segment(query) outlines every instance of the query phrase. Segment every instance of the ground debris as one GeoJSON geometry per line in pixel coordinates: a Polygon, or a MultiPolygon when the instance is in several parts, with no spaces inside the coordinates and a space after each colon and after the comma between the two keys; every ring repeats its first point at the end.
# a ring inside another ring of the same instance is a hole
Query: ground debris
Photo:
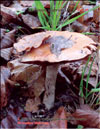
{"type": "Polygon", "coordinates": [[[27,15],[21,15],[22,18],[24,23],[29,26],[29,27],[33,29],[34,28],[40,27],[41,24],[40,23],[37,17],[35,17],[29,14],[25,14],[27,15]]]}
{"type": "Polygon", "coordinates": [[[1,98],[0,105],[1,108],[7,105],[9,92],[7,84],[7,80],[9,79],[10,75],[10,70],[6,67],[2,66],[0,67],[1,71],[0,70],[1,74],[0,72],[1,76],[1,88],[0,86],[1,92],[1,94],[2,98],[1,96],[0,100],[1,98]]]}
{"type": "Polygon", "coordinates": [[[12,47],[12,46],[15,42],[15,36],[16,30],[13,30],[9,32],[4,34],[3,36],[2,34],[1,42],[0,49],[5,48],[7,48],[12,47]]]}
{"type": "Polygon", "coordinates": [[[71,115],[75,118],[74,121],[71,122],[74,124],[79,124],[84,126],[85,127],[96,128],[100,128],[100,117],[99,113],[93,110],[87,105],[81,105],[81,108],[76,110],[76,112],[75,112],[71,115]]]}

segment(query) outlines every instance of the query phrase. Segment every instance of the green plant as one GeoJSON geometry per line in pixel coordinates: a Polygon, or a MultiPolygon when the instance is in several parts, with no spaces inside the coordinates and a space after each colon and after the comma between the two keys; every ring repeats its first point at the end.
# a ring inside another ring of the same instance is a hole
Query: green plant
{"type": "Polygon", "coordinates": [[[16,11],[16,15],[23,14],[25,12],[23,11],[16,11]]]}
{"type": "Polygon", "coordinates": [[[88,66],[89,62],[91,58],[91,56],[89,56],[88,61],[86,63],[85,67],[82,71],[82,73],[80,85],[79,88],[80,86],[80,94],[79,92],[80,97],[84,98],[85,102],[88,103],[89,103],[89,97],[92,98],[93,102],[91,103],[94,104],[92,103],[96,101],[96,105],[100,104],[99,96],[100,88],[97,88],[100,86],[100,82],[99,81],[96,85],[96,88],[92,88],[89,92],[88,88],[88,84],[91,72],[93,64],[95,57],[94,58],[91,63],[90,66],[86,81],[86,88],[85,86],[86,90],[84,95],[83,90],[83,85],[84,87],[83,82],[84,76],[86,69],[88,66]],[[97,93],[98,97],[99,98],[95,97],[94,93],[97,93]]]}
{"type": "Polygon", "coordinates": [[[82,129],[85,128],[81,125],[78,125],[77,128],[78,129],[82,129]]]}
{"type": "Polygon", "coordinates": [[[10,32],[10,30],[8,29],[6,29],[6,32],[10,32]]]}
{"type": "Polygon", "coordinates": [[[83,32],[82,34],[87,35],[95,35],[96,33],[87,32],[83,32]]]}
{"type": "MultiPolygon", "coordinates": [[[[73,18],[69,19],[70,18],[72,14],[64,21],[61,23],[60,24],[61,11],[64,6],[65,6],[68,1],[68,0],[63,3],[63,1],[61,0],[57,0],[55,4],[53,0],[50,0],[50,16],[47,11],[44,7],[40,0],[36,1],[38,0],[35,0],[35,5],[38,12],[38,16],[40,21],[42,25],[41,29],[42,27],[42,29],[51,30],[59,30],[63,27],[69,24],[70,24],[82,16],[93,10],[97,9],[99,6],[97,6],[77,16],[73,18]]],[[[75,7],[74,6],[74,11],[73,9],[72,13],[76,10],[77,5],[78,7],[79,0],[78,0],[75,7]]]]}

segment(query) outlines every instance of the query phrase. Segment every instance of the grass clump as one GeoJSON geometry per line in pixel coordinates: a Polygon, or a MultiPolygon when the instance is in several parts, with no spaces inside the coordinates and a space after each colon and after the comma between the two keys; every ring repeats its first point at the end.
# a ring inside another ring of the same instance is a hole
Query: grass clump
{"type": "Polygon", "coordinates": [[[97,83],[94,89],[93,87],[90,91],[88,88],[89,80],[91,73],[93,64],[95,57],[93,59],[90,65],[89,71],[87,76],[85,90],[86,88],[85,92],[85,94],[83,89],[84,87],[83,82],[84,76],[86,69],[88,66],[89,62],[91,58],[91,57],[90,55],[84,69],[83,68],[82,73],[80,85],[79,88],[80,86],[80,94],[79,92],[80,97],[84,99],[84,101],[86,104],[90,104],[92,107],[93,103],[95,105],[99,105],[100,103],[100,97],[99,99],[100,92],[99,94],[100,90],[100,82],[97,83]]]}
{"type": "MultiPolygon", "coordinates": [[[[46,10],[40,0],[36,1],[38,0],[35,0],[35,5],[38,12],[38,16],[40,21],[42,25],[42,27],[40,28],[47,30],[56,30],[54,31],[58,30],[58,31],[63,27],[72,23],[79,18],[83,16],[89,12],[94,10],[98,8],[99,7],[100,7],[100,6],[95,6],[95,7],[87,11],[86,11],[79,15],[73,18],[69,19],[70,18],[72,14],[68,16],[68,18],[61,23],[60,22],[61,15],[61,11],[68,2],[68,0],[66,0],[64,3],[62,0],[58,0],[54,2],[53,0],[50,0],[50,14],[48,14],[47,10],[46,10]]],[[[79,3],[79,0],[76,2],[76,5],[73,10],[72,13],[75,11],[79,3]]]]}

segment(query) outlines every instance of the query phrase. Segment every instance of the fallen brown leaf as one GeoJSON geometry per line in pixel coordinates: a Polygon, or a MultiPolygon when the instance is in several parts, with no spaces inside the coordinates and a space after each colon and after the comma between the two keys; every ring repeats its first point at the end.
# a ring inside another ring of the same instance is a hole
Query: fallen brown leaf
{"type": "Polygon", "coordinates": [[[25,12],[28,7],[23,7],[20,3],[19,1],[13,1],[13,2],[9,7],[12,11],[16,13],[18,11],[25,12]]]}
{"type": "MultiPolygon", "coordinates": [[[[27,1],[20,1],[21,5],[25,7],[32,7],[32,6],[34,3],[34,1],[30,1],[30,2],[26,0],[27,1]]],[[[44,7],[47,8],[45,7],[50,7],[50,2],[48,1],[41,1],[44,7]]]]}
{"type": "Polygon", "coordinates": [[[32,83],[37,80],[42,73],[42,71],[43,73],[42,66],[38,65],[20,63],[19,60],[20,59],[15,59],[17,60],[13,60],[9,62],[8,61],[8,66],[11,70],[11,80],[15,81],[18,82],[16,81],[21,81],[26,82],[30,87],[31,83],[32,83]]]}
{"type": "MultiPolygon", "coordinates": [[[[61,69],[65,76],[66,78],[67,76],[68,79],[67,79],[65,78],[67,82],[70,82],[69,81],[72,83],[76,84],[77,85],[78,80],[81,80],[82,70],[84,68],[85,68],[86,63],[88,59],[88,57],[84,59],[79,61],[69,62],[66,63],[61,66],[61,69]],[[68,80],[69,79],[70,80],[68,81],[68,80]]],[[[98,69],[98,67],[95,61],[94,60],[92,67],[90,77],[88,82],[91,86],[96,87],[96,77],[98,69]]],[[[86,83],[88,72],[89,74],[90,64],[91,64],[93,59],[91,59],[84,74],[84,80],[86,83]]]]}
{"type": "Polygon", "coordinates": [[[37,125],[36,129],[40,128],[44,128],[48,129],[49,128],[53,128],[54,129],[55,128],[60,129],[64,128],[62,129],[67,129],[67,122],[66,113],[64,109],[64,107],[60,107],[55,114],[53,118],[51,118],[50,122],[46,122],[49,124],[45,125],[37,125]]]}
{"type": "Polygon", "coordinates": [[[57,128],[58,127],[59,128],[63,128],[67,129],[67,118],[66,113],[64,107],[60,107],[57,111],[54,117],[53,116],[54,121],[51,121],[51,126],[53,126],[57,128]],[[57,126],[54,126],[55,125],[57,126]]]}
{"type": "Polygon", "coordinates": [[[19,19],[17,19],[17,14],[16,16],[15,12],[12,11],[11,8],[3,6],[2,4],[1,7],[1,11],[2,19],[1,23],[4,25],[10,23],[11,21],[15,21],[19,19]]]}
{"type": "Polygon", "coordinates": [[[28,99],[26,103],[25,110],[33,113],[38,111],[38,106],[40,103],[40,99],[38,98],[33,99],[35,100],[31,99],[28,99]]]}
{"type": "Polygon", "coordinates": [[[7,48],[12,47],[12,46],[15,41],[15,36],[16,30],[13,30],[9,32],[4,34],[2,37],[0,45],[1,50],[3,48],[7,48]]]}
{"type": "Polygon", "coordinates": [[[33,128],[34,124],[30,125],[31,124],[22,124],[20,123],[21,121],[26,122],[24,121],[29,122],[32,117],[31,113],[29,112],[24,111],[21,107],[15,107],[11,105],[9,105],[8,114],[7,115],[0,123],[1,126],[0,127],[3,128],[9,129],[10,128],[33,128]]]}
{"type": "Polygon", "coordinates": [[[96,128],[100,128],[100,114],[97,112],[93,110],[87,105],[81,105],[81,109],[77,109],[75,113],[72,114],[72,115],[75,119],[75,121],[71,123],[75,124],[79,124],[84,126],[85,127],[96,128]]]}
{"type": "Polygon", "coordinates": [[[35,17],[29,14],[25,14],[27,15],[21,15],[24,23],[30,27],[31,28],[36,28],[40,26],[41,25],[37,17],[35,17]]]}
{"type": "Polygon", "coordinates": [[[31,98],[37,97],[36,98],[40,97],[40,96],[44,91],[45,89],[44,85],[45,87],[45,77],[44,72],[42,75],[41,73],[41,77],[40,75],[37,80],[32,82],[30,85],[31,86],[27,89],[28,90],[24,92],[23,95],[31,98]]]}
{"type": "Polygon", "coordinates": [[[7,61],[9,61],[12,53],[13,48],[11,47],[9,48],[1,49],[1,55],[0,56],[7,61]]]}
{"type": "Polygon", "coordinates": [[[0,106],[1,108],[7,105],[8,97],[9,94],[8,91],[9,93],[7,85],[7,80],[10,76],[10,70],[6,67],[2,66],[0,67],[1,71],[0,70],[1,74],[0,72],[1,76],[1,87],[0,85],[1,92],[1,96],[0,101],[1,99],[0,103],[0,106]]]}

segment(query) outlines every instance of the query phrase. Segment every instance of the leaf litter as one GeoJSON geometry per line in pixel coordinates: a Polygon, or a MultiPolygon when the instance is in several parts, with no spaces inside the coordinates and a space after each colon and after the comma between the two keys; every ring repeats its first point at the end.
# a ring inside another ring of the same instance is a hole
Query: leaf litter
{"type": "MultiPolygon", "coordinates": [[[[72,24],[71,23],[70,27],[61,28],[68,31],[49,31],[41,32],[41,30],[35,30],[41,26],[35,12],[37,11],[32,1],[14,1],[10,2],[2,2],[1,11],[2,19],[0,24],[2,29],[0,38],[1,42],[1,58],[3,58],[3,62],[1,64],[1,96],[2,94],[1,103],[1,108],[2,108],[0,112],[2,117],[1,122],[1,128],[39,128],[43,127],[48,128],[63,128],[76,127],[80,124],[85,127],[100,128],[100,121],[98,109],[99,107],[98,105],[93,109],[86,105],[81,105],[79,102],[79,85],[81,78],[82,73],[82,69],[85,65],[89,55],[92,55],[92,53],[97,51],[98,34],[99,30],[98,19],[94,14],[98,15],[97,10],[91,13],[91,17],[90,15],[84,16],[72,24]],[[29,122],[31,120],[32,123],[34,120],[42,122],[48,122],[40,125],[34,124],[22,124],[18,123],[18,120],[29,122]],[[81,32],[88,32],[97,33],[94,35],[84,36],[81,32]],[[70,46],[66,46],[67,42],[64,47],[62,43],[66,40],[71,42],[70,46]],[[33,4],[33,11],[29,11],[33,4]],[[68,30],[72,29],[72,30],[76,32],[69,32],[68,30]],[[82,117],[85,121],[81,120],[82,117]],[[17,6],[18,4],[18,8],[14,8],[17,6]],[[47,121],[44,119],[45,117],[47,121]]],[[[94,62],[89,80],[89,90],[96,86],[96,78],[98,71],[98,62],[94,62]]],[[[84,79],[84,87],[86,82],[86,77],[88,76],[89,68],[92,60],[91,60],[85,74],[84,79]]],[[[42,2],[45,8],[50,9],[50,3],[46,1],[42,2]]],[[[86,8],[84,7],[91,8],[88,6],[82,6],[82,2],[78,5],[78,9],[79,7],[86,8]]],[[[72,12],[74,6],[69,5],[70,10],[67,11],[72,12]]],[[[72,17],[77,14],[82,12],[77,11],[72,17]]],[[[85,91],[85,86],[83,90],[85,91]]]]}

